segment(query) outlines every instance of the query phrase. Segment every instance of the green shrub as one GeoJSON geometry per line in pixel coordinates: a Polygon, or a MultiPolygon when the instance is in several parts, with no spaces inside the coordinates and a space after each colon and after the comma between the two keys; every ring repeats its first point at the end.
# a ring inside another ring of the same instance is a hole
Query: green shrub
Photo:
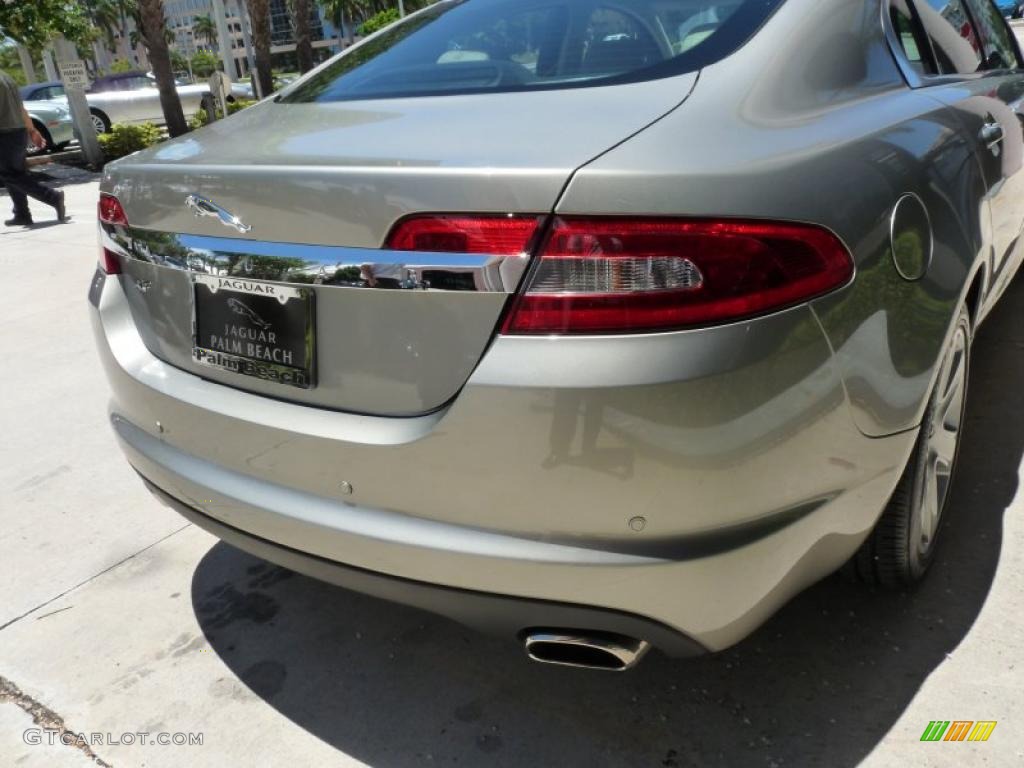
{"type": "Polygon", "coordinates": [[[198,51],[191,58],[192,71],[196,78],[208,78],[218,68],[219,58],[213,54],[207,51],[198,51]]]}
{"type": "Polygon", "coordinates": [[[389,8],[372,16],[361,24],[357,29],[357,34],[363,36],[367,36],[396,21],[400,18],[397,8],[389,8]]]}
{"type": "Polygon", "coordinates": [[[136,68],[128,59],[121,57],[112,60],[108,69],[111,74],[123,73],[132,71],[136,68]]]}
{"type": "Polygon", "coordinates": [[[116,159],[153,145],[161,139],[161,130],[151,122],[138,125],[118,124],[112,125],[111,131],[98,135],[99,143],[107,160],[116,159]]]}
{"type": "Polygon", "coordinates": [[[256,103],[256,100],[238,99],[237,98],[232,102],[228,102],[227,106],[229,115],[234,114],[256,103]]]}
{"type": "MultiPolygon", "coordinates": [[[[191,130],[195,130],[209,124],[209,116],[206,110],[201,107],[193,116],[189,121],[189,126],[191,130]]],[[[234,114],[256,103],[254,100],[238,99],[227,103],[228,113],[230,115],[234,114]]],[[[218,106],[216,112],[218,119],[224,118],[218,106]]]]}
{"type": "Polygon", "coordinates": [[[196,130],[208,124],[209,122],[209,116],[205,109],[200,108],[189,120],[189,128],[192,130],[196,130]]]}

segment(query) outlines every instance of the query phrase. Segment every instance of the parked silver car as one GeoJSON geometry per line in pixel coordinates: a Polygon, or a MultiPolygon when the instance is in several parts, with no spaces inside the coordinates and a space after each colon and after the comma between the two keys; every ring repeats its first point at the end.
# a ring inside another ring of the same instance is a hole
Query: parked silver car
{"type": "MultiPolygon", "coordinates": [[[[86,95],[95,129],[99,133],[107,132],[114,123],[136,124],[148,122],[164,124],[164,117],[155,80],[151,74],[144,72],[128,72],[97,78],[86,95]]],[[[207,83],[179,84],[177,90],[186,119],[190,118],[212,98],[210,89],[207,83]]],[[[66,101],[63,84],[59,82],[45,82],[22,87],[22,99],[54,99],[66,101]]],[[[232,83],[229,101],[252,98],[251,87],[238,83],[232,83]]]]}
{"type": "Polygon", "coordinates": [[[28,154],[34,154],[50,151],[56,151],[62,149],[75,138],[72,119],[69,110],[66,105],[59,102],[43,101],[25,101],[24,105],[35,127],[40,133],[46,143],[44,147],[38,148],[31,144],[28,148],[28,154]]]}
{"type": "Polygon", "coordinates": [[[100,190],[102,259],[90,291],[96,340],[114,393],[109,417],[129,461],[158,497],[224,540],[297,571],[517,637],[538,661],[611,669],[629,668],[651,644],[675,656],[721,650],[745,637],[797,592],[843,566],[868,582],[896,587],[917,581],[933,560],[958,453],[972,336],[1020,266],[1024,197],[1022,124],[1014,108],[1024,94],[1024,60],[991,0],[576,0],[440,2],[368,38],[267,101],[208,128],[107,166],[100,190]]]}

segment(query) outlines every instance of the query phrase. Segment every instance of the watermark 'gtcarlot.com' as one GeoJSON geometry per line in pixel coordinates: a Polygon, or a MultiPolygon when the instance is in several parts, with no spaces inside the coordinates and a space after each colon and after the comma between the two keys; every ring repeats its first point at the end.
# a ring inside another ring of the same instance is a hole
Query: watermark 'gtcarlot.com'
{"type": "Polygon", "coordinates": [[[58,731],[39,728],[29,728],[23,732],[22,737],[25,744],[32,745],[48,744],[46,745],[62,744],[70,746],[142,745],[203,746],[204,732],[125,732],[121,733],[105,732],[86,732],[58,731]]]}

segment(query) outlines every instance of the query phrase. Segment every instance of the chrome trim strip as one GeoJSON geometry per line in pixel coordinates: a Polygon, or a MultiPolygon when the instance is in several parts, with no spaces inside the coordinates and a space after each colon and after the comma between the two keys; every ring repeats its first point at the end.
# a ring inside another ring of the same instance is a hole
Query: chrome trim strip
{"type": "Polygon", "coordinates": [[[934,232],[930,214],[926,205],[919,195],[913,192],[906,192],[899,197],[893,207],[890,216],[889,226],[890,242],[890,251],[895,269],[903,279],[912,282],[922,279],[931,267],[934,255],[934,232]],[[928,252],[921,272],[918,276],[908,275],[901,266],[896,255],[896,220],[902,203],[908,199],[916,201],[925,215],[925,219],[928,223],[928,252]]]}
{"type": "Polygon", "coordinates": [[[513,293],[529,265],[529,255],[524,253],[508,256],[481,254],[400,251],[381,249],[287,243],[159,232],[102,223],[101,234],[104,246],[127,258],[193,273],[271,281],[288,284],[410,290],[513,293]]]}

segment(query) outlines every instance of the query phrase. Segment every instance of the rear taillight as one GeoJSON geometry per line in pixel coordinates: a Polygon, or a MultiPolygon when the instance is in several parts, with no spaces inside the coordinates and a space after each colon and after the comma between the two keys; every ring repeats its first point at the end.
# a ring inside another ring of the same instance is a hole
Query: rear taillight
{"type": "MultiPolygon", "coordinates": [[[[98,219],[103,223],[121,226],[128,226],[127,217],[119,200],[114,196],[101,192],[98,204],[98,219]]],[[[100,266],[106,274],[121,274],[120,262],[117,255],[106,247],[101,247],[100,260],[100,266]]]]}
{"type": "Polygon", "coordinates": [[[853,273],[853,262],[847,249],[830,231],[811,225],[754,221],[556,217],[539,253],[539,260],[513,304],[503,325],[504,334],[565,334],[636,333],[673,330],[739,320],[800,303],[848,283],[853,273]]]}
{"type": "Polygon", "coordinates": [[[101,192],[98,205],[98,217],[100,221],[105,223],[123,226],[128,226],[128,221],[123,208],[120,202],[115,196],[101,192]]]}
{"type": "Polygon", "coordinates": [[[121,274],[121,266],[117,255],[107,248],[102,248],[101,253],[100,266],[106,274],[121,274]]]}
{"type": "Polygon", "coordinates": [[[537,216],[515,216],[507,215],[485,216],[431,215],[411,217],[397,223],[387,240],[387,247],[395,250],[503,255],[513,255],[527,252],[542,220],[537,216]]]}

